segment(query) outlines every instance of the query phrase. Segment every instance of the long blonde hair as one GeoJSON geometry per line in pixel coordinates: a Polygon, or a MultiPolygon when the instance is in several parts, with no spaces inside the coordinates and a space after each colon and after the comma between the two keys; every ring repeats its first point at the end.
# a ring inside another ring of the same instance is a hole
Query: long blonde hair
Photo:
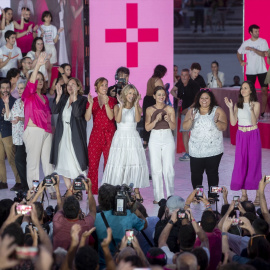
{"type": "Polygon", "coordinates": [[[133,84],[127,84],[122,90],[120,96],[120,97],[122,100],[124,104],[124,108],[125,107],[127,102],[127,98],[126,97],[129,91],[130,89],[131,91],[131,89],[135,91],[135,97],[133,101],[132,106],[133,107],[136,100],[139,94],[137,89],[136,88],[133,84]]]}

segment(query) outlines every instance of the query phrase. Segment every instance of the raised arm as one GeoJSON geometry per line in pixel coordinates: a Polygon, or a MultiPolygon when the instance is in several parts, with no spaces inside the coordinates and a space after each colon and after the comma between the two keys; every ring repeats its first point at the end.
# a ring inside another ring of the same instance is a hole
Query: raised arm
{"type": "Polygon", "coordinates": [[[225,103],[229,109],[230,117],[230,122],[232,126],[235,126],[237,122],[238,118],[237,120],[237,115],[238,109],[236,103],[234,106],[232,101],[231,99],[229,100],[226,96],[224,99],[225,103]]]}
{"type": "Polygon", "coordinates": [[[86,183],[83,179],[83,182],[85,186],[86,190],[88,193],[89,212],[89,213],[94,219],[95,221],[96,215],[96,203],[94,197],[92,193],[92,183],[90,179],[88,178],[87,177],[88,183],[86,183]]]}
{"type": "Polygon", "coordinates": [[[269,180],[266,180],[266,176],[265,176],[260,180],[259,187],[259,195],[261,211],[264,218],[266,222],[270,225],[270,215],[268,209],[266,200],[265,195],[265,188],[268,183],[269,185],[269,180]]]}
{"type": "Polygon", "coordinates": [[[117,103],[114,107],[114,109],[115,121],[118,123],[120,123],[122,118],[122,113],[124,105],[124,104],[120,96],[117,93],[117,99],[119,103],[120,106],[117,105],[117,103]]]}
{"type": "Polygon", "coordinates": [[[136,100],[134,105],[135,107],[135,120],[138,124],[139,123],[141,119],[142,109],[140,106],[139,102],[141,99],[141,95],[139,94],[136,100]]]}
{"type": "Polygon", "coordinates": [[[90,93],[90,91],[88,95],[88,100],[89,106],[86,110],[85,115],[85,120],[88,121],[91,119],[92,114],[93,102],[93,98],[90,93]]]}
{"type": "Polygon", "coordinates": [[[14,22],[14,28],[20,30],[22,30],[24,27],[24,16],[26,9],[27,8],[22,8],[21,13],[21,22],[19,25],[16,21],[12,21],[14,22]]]}
{"type": "Polygon", "coordinates": [[[47,61],[49,61],[45,58],[47,57],[46,52],[42,52],[39,56],[38,58],[34,69],[29,80],[31,83],[35,83],[36,81],[37,75],[39,70],[42,65],[46,64],[47,61]]]}

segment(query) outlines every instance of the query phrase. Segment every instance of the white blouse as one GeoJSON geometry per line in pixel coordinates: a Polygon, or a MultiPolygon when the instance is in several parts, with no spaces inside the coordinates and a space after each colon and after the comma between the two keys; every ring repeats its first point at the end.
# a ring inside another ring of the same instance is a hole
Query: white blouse
{"type": "MultiPolygon", "coordinates": [[[[23,117],[24,119],[24,103],[20,98],[16,100],[9,114],[9,117],[6,116],[6,112],[4,115],[4,120],[7,121],[11,121],[15,120],[15,117],[23,117]]],[[[16,145],[23,145],[23,140],[22,138],[24,130],[24,122],[22,121],[20,121],[16,124],[12,124],[12,134],[13,144],[16,145]]]]}
{"type": "Polygon", "coordinates": [[[251,115],[250,104],[248,103],[243,103],[243,109],[239,108],[238,109],[238,125],[241,126],[252,126],[251,115]]]}

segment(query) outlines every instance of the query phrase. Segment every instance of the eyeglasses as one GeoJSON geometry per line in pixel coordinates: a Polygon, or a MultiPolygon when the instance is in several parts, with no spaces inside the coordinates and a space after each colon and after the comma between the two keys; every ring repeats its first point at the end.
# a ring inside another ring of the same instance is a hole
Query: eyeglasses
{"type": "Polygon", "coordinates": [[[266,239],[266,236],[262,234],[257,234],[259,235],[255,235],[251,236],[250,241],[250,246],[252,246],[253,240],[253,238],[260,237],[264,237],[262,238],[266,239]]]}
{"type": "Polygon", "coordinates": [[[211,89],[207,88],[201,88],[200,91],[211,92],[211,89]]]}

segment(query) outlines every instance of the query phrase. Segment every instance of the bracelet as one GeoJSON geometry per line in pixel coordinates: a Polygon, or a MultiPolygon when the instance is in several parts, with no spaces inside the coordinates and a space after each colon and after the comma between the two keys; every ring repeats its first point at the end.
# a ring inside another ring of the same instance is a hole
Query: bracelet
{"type": "Polygon", "coordinates": [[[184,205],[190,207],[190,204],[186,204],[184,205]]]}
{"type": "Polygon", "coordinates": [[[229,234],[226,232],[222,232],[222,236],[227,236],[229,234]]]}
{"type": "Polygon", "coordinates": [[[64,75],[66,73],[61,73],[61,75],[64,75]]]}
{"type": "Polygon", "coordinates": [[[208,204],[205,205],[206,208],[211,206],[209,202],[208,204]]]}
{"type": "Polygon", "coordinates": [[[196,222],[196,221],[193,217],[192,222],[196,222]]]}

